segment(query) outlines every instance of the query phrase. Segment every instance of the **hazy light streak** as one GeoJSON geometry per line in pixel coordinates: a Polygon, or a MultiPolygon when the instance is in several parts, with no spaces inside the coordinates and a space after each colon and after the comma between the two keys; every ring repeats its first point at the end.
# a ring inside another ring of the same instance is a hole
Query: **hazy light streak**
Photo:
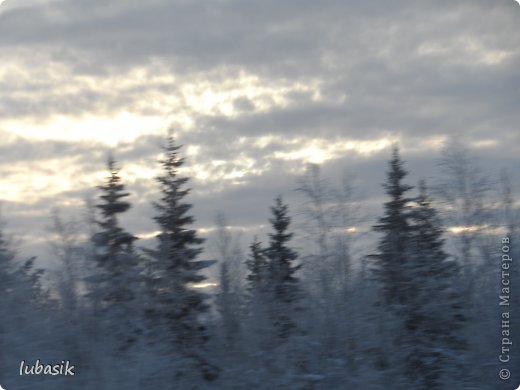
{"type": "Polygon", "coordinates": [[[209,282],[205,283],[193,284],[190,286],[197,289],[202,289],[206,288],[215,287],[219,286],[219,283],[209,282]]]}
{"type": "Polygon", "coordinates": [[[394,141],[387,138],[370,141],[331,141],[324,139],[304,140],[296,141],[296,145],[292,146],[293,150],[291,150],[291,144],[286,145],[289,151],[278,151],[274,153],[274,158],[285,160],[299,160],[304,162],[320,164],[330,160],[343,157],[347,151],[353,151],[361,155],[370,155],[386,148],[391,145],[394,141]]]}
{"type": "Polygon", "coordinates": [[[156,238],[158,234],[162,233],[161,232],[157,230],[158,231],[148,232],[144,232],[135,234],[135,236],[139,238],[140,239],[144,240],[156,238]]]}
{"type": "Polygon", "coordinates": [[[148,134],[164,133],[166,125],[162,118],[144,117],[123,111],[111,117],[107,117],[91,115],[74,118],[61,115],[51,117],[46,122],[34,123],[30,121],[9,121],[2,123],[4,131],[25,138],[29,138],[38,141],[56,140],[70,142],[99,142],[113,147],[122,142],[128,143],[134,141],[141,136],[148,134]]]}
{"type": "Polygon", "coordinates": [[[470,226],[458,226],[450,227],[446,230],[454,234],[459,234],[471,232],[476,232],[484,229],[489,225],[480,225],[482,226],[477,225],[474,225],[470,226]]]}

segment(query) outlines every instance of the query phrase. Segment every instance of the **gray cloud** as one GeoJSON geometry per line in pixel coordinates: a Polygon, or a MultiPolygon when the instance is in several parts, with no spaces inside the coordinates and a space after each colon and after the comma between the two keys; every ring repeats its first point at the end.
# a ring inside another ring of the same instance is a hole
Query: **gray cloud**
{"type": "MultiPolygon", "coordinates": [[[[233,224],[244,226],[266,223],[271,199],[280,192],[296,203],[295,181],[305,162],[300,158],[283,160],[276,154],[293,152],[316,140],[336,146],[348,141],[372,141],[384,138],[400,138],[415,181],[419,177],[434,177],[438,148],[425,142],[461,134],[481,164],[494,174],[503,166],[517,166],[519,149],[518,112],[520,73],[520,10],[514,1],[355,1],[254,1],[222,0],[207,2],[151,0],[119,2],[55,0],[6,2],[0,14],[0,167],[3,180],[17,174],[12,165],[17,163],[43,175],[56,175],[56,169],[47,167],[45,162],[57,158],[76,165],[70,169],[71,180],[102,169],[110,147],[100,142],[86,142],[11,136],[16,126],[32,127],[61,115],[78,122],[89,116],[110,118],[123,110],[145,118],[163,118],[166,125],[172,116],[182,114],[193,120],[192,127],[173,119],[180,142],[186,145],[187,169],[205,170],[219,180],[192,179],[192,198],[198,226],[210,226],[217,211],[225,211],[233,224]],[[199,108],[188,99],[198,99],[208,88],[222,92],[218,99],[228,100],[233,114],[213,108],[199,108]],[[240,170],[246,171],[242,177],[229,179],[240,170]],[[198,152],[188,154],[188,146],[198,147],[198,152]],[[220,165],[211,166],[214,160],[225,161],[220,165]]],[[[59,194],[43,195],[26,206],[11,200],[5,214],[15,221],[12,228],[34,236],[45,226],[45,211],[54,203],[76,214],[82,209],[78,202],[64,207],[65,199],[77,199],[100,184],[83,180],[59,194]]],[[[354,171],[368,202],[380,197],[388,149],[365,154],[341,150],[324,164],[324,170],[337,178],[343,169],[354,171]]],[[[155,166],[163,129],[154,134],[143,135],[114,147],[117,158],[124,170],[133,164],[155,166]]],[[[129,183],[135,205],[127,221],[135,233],[153,229],[148,201],[156,196],[152,178],[147,176],[129,183]]]]}

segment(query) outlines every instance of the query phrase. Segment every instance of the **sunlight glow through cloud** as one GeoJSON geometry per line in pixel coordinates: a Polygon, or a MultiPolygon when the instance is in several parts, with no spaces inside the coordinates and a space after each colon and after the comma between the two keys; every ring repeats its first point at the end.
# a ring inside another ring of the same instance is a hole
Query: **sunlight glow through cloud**
{"type": "Polygon", "coordinates": [[[211,282],[206,282],[208,283],[204,283],[192,284],[192,287],[198,289],[203,289],[212,287],[216,287],[219,286],[219,283],[211,282]]]}
{"type": "Polygon", "coordinates": [[[342,157],[345,153],[350,151],[362,155],[368,155],[382,150],[393,144],[396,140],[388,138],[382,138],[382,139],[370,141],[338,141],[334,142],[324,139],[316,139],[309,142],[304,140],[303,142],[296,141],[291,143],[304,144],[292,150],[275,152],[274,157],[284,160],[300,160],[304,162],[321,164],[329,160],[342,157]]]}
{"type": "Polygon", "coordinates": [[[454,234],[458,234],[476,232],[484,229],[489,225],[477,226],[479,225],[474,225],[472,226],[454,226],[447,229],[450,232],[454,234]]]}
{"type": "MultiPolygon", "coordinates": [[[[189,177],[198,223],[209,228],[212,210],[232,208],[230,218],[250,218],[253,224],[265,216],[256,210],[258,199],[278,193],[291,194],[293,183],[308,163],[322,164],[327,173],[339,175],[340,167],[357,169],[367,163],[366,182],[376,177],[374,162],[383,160],[392,144],[398,142],[413,174],[433,174],[433,161],[452,134],[466,134],[468,147],[493,168],[510,164],[518,153],[516,89],[519,37],[516,33],[518,21],[506,4],[466,1],[458,5],[427,6],[413,3],[390,6],[388,15],[366,13],[341,0],[321,9],[318,16],[311,7],[296,7],[289,2],[277,2],[256,15],[254,4],[228,8],[228,3],[158,1],[146,2],[89,2],[46,0],[10,0],[3,2],[0,17],[0,101],[0,171],[0,200],[14,203],[20,210],[24,201],[31,210],[5,215],[9,220],[40,207],[64,206],[65,213],[79,211],[85,194],[93,194],[106,177],[105,156],[112,149],[132,198],[131,215],[144,215],[158,188],[153,179],[158,173],[159,144],[167,129],[174,128],[186,161],[181,173],[189,177]],[[242,201],[229,207],[226,196],[242,201]],[[490,17],[476,24],[482,14],[490,17]]],[[[373,185],[363,205],[377,207],[369,202],[379,195],[373,185]]],[[[454,227],[453,234],[462,234],[464,227],[454,227]]],[[[154,230],[148,226],[138,226],[135,231],[154,230]]]]}
{"type": "Polygon", "coordinates": [[[1,168],[4,173],[0,181],[1,188],[0,199],[15,202],[21,202],[32,203],[42,198],[55,195],[75,189],[77,186],[81,188],[81,182],[90,181],[91,175],[99,175],[101,172],[93,173],[87,173],[78,177],[74,167],[74,159],[57,158],[44,161],[27,164],[11,164],[10,166],[1,168]]]}
{"type": "Polygon", "coordinates": [[[222,115],[226,117],[234,117],[251,112],[259,113],[286,107],[291,104],[294,94],[305,93],[313,101],[319,101],[323,98],[319,90],[320,80],[309,80],[304,84],[298,81],[271,80],[241,71],[237,77],[219,77],[218,72],[213,81],[208,80],[208,75],[197,75],[180,80],[158,61],[152,61],[148,68],[140,66],[121,74],[100,77],[77,74],[63,64],[41,57],[40,61],[49,64],[44,68],[33,72],[34,64],[27,60],[19,62],[14,61],[0,68],[0,83],[18,79],[15,89],[10,92],[10,99],[16,102],[25,101],[35,107],[34,115],[14,117],[0,117],[0,128],[5,132],[36,140],[60,140],[72,142],[96,142],[113,147],[122,142],[132,142],[141,135],[163,133],[167,127],[173,126],[179,130],[189,130],[195,126],[194,117],[201,115],[222,115]],[[86,91],[93,96],[87,103],[92,107],[85,112],[77,111],[79,102],[75,103],[86,91]],[[123,97],[128,101],[125,110],[110,107],[111,102],[123,97]],[[170,93],[164,93],[164,89],[171,89],[170,93]],[[67,109],[60,113],[60,106],[67,109]],[[48,101],[56,101],[52,106],[48,101]],[[98,103],[97,99],[107,100],[98,103]],[[39,91],[45,91],[42,96],[39,91]],[[29,94],[26,89],[33,91],[29,94]]]}
{"type": "Polygon", "coordinates": [[[113,147],[122,142],[131,142],[143,135],[156,133],[160,131],[164,133],[167,124],[163,119],[155,117],[146,117],[123,111],[111,117],[107,117],[91,115],[80,117],[55,116],[42,123],[10,121],[1,123],[4,130],[18,136],[38,141],[57,140],[71,142],[96,142],[113,147]]]}
{"type": "Polygon", "coordinates": [[[258,112],[269,111],[275,107],[280,108],[290,104],[289,95],[296,92],[303,92],[308,93],[317,101],[319,97],[319,80],[310,80],[304,84],[297,82],[290,83],[284,80],[269,80],[250,74],[240,72],[237,78],[223,80],[217,83],[212,83],[201,79],[185,85],[180,90],[188,107],[195,112],[207,115],[218,114],[229,116],[235,116],[244,110],[236,106],[237,100],[241,99],[251,105],[249,109],[258,112]]]}

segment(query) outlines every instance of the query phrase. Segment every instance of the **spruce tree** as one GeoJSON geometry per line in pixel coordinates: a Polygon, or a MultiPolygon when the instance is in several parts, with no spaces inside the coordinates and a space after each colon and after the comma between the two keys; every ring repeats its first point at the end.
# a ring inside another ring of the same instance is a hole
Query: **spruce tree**
{"type": "Polygon", "coordinates": [[[406,374],[420,389],[442,389],[449,383],[454,383],[454,378],[449,376],[455,372],[461,371],[460,367],[463,363],[465,343],[461,335],[465,320],[463,310],[461,293],[456,288],[461,276],[458,264],[450,259],[444,248],[443,231],[440,220],[428,197],[425,182],[420,182],[420,194],[414,203],[414,207],[410,217],[412,227],[409,244],[411,248],[407,271],[410,282],[407,289],[408,301],[402,313],[405,329],[405,360],[406,374]]]}
{"type": "Polygon", "coordinates": [[[293,233],[288,232],[291,219],[288,214],[288,206],[284,204],[281,195],[275,199],[275,205],[271,208],[272,216],[269,220],[272,226],[273,232],[269,234],[270,241],[265,253],[269,262],[269,274],[270,290],[272,294],[273,308],[275,311],[273,320],[279,337],[283,339],[288,337],[292,331],[296,326],[293,316],[298,309],[298,302],[301,298],[302,293],[299,278],[294,274],[300,269],[301,265],[293,265],[298,258],[298,254],[287,245],[293,236],[293,233]]]}
{"type": "Polygon", "coordinates": [[[258,241],[257,237],[255,236],[253,241],[249,247],[249,255],[246,261],[246,266],[249,272],[246,278],[248,284],[247,289],[250,296],[252,296],[265,291],[268,275],[268,263],[266,258],[264,249],[262,247],[262,243],[258,241]]]}
{"type": "Polygon", "coordinates": [[[108,183],[97,187],[102,193],[99,197],[101,202],[95,205],[101,211],[101,218],[95,222],[99,226],[100,230],[94,237],[94,241],[99,249],[98,254],[98,259],[102,264],[106,261],[116,266],[114,262],[118,255],[130,249],[136,237],[126,232],[119,224],[118,215],[123,213],[129,210],[131,206],[129,202],[122,200],[130,195],[125,190],[125,186],[121,182],[121,178],[119,174],[120,169],[116,167],[114,158],[110,156],[107,163],[107,168],[110,174],[106,179],[108,183]]]}
{"type": "Polygon", "coordinates": [[[400,157],[398,148],[394,146],[387,174],[387,182],[382,185],[390,199],[384,205],[384,215],[379,219],[379,223],[373,227],[375,231],[382,233],[378,246],[378,252],[370,257],[374,258],[373,271],[376,277],[381,282],[385,303],[389,305],[401,305],[406,302],[407,296],[404,288],[407,282],[405,271],[408,253],[408,245],[410,232],[409,219],[409,204],[411,200],[405,195],[412,187],[402,183],[408,172],[403,168],[404,164],[400,157]]]}
{"type": "Polygon", "coordinates": [[[123,199],[129,196],[119,175],[119,171],[112,156],[110,156],[107,163],[109,175],[106,179],[106,184],[97,187],[101,192],[99,197],[100,201],[95,206],[100,212],[99,218],[95,220],[98,230],[92,237],[95,249],[95,257],[98,267],[98,271],[87,279],[91,289],[89,294],[94,306],[99,305],[102,323],[107,327],[107,331],[116,337],[117,349],[124,350],[130,346],[136,339],[141,327],[139,319],[135,312],[139,313],[140,308],[138,303],[140,284],[139,260],[133,248],[133,243],[137,238],[120,227],[118,216],[128,211],[132,205],[123,199]]]}
{"type": "Polygon", "coordinates": [[[188,213],[193,206],[183,200],[191,190],[184,187],[189,179],[179,175],[179,169],[184,163],[178,152],[181,147],[176,145],[173,136],[169,135],[164,149],[165,157],[160,162],[164,173],[156,178],[161,190],[161,199],[153,205],[158,213],[154,218],[159,227],[158,242],[156,249],[147,251],[150,258],[152,271],[149,283],[152,295],[148,315],[155,329],[166,328],[166,341],[170,348],[187,357],[195,359],[201,367],[204,378],[210,380],[215,378],[217,370],[209,364],[202,355],[203,347],[207,339],[207,332],[199,317],[208,310],[207,295],[192,286],[207,279],[198,272],[216,262],[196,260],[202,250],[201,245],[204,241],[190,225],[195,221],[188,213]]]}
{"type": "MultiPolygon", "coordinates": [[[[246,268],[248,272],[246,276],[245,322],[244,324],[246,345],[249,349],[251,355],[259,356],[259,354],[270,350],[275,344],[277,330],[273,327],[272,308],[274,304],[271,292],[271,285],[269,264],[266,252],[262,245],[255,235],[253,242],[249,245],[249,253],[245,262],[246,268]]],[[[270,356],[270,352],[265,356],[270,356]]]]}
{"type": "MultiPolygon", "coordinates": [[[[0,292],[2,297],[6,297],[12,292],[15,287],[15,280],[12,272],[15,265],[14,263],[15,255],[11,249],[3,231],[3,226],[0,225],[0,292]]],[[[3,307],[0,309],[1,313],[6,314],[6,310],[3,307]]],[[[5,304],[7,300],[3,299],[0,302],[1,304],[5,304]]],[[[4,325],[2,322],[0,326],[4,325]]]]}
{"type": "Polygon", "coordinates": [[[12,380],[12,375],[7,374],[19,367],[21,351],[33,351],[30,347],[42,344],[42,324],[46,324],[49,307],[45,307],[46,300],[50,297],[44,291],[41,284],[43,270],[34,268],[35,257],[30,258],[20,263],[11,241],[4,232],[3,222],[0,215],[0,315],[2,319],[0,323],[0,380],[5,384],[4,380],[12,380]]]}
{"type": "Polygon", "coordinates": [[[8,354],[11,350],[12,346],[10,345],[9,340],[14,338],[12,333],[15,320],[13,318],[14,314],[17,314],[15,303],[13,298],[16,293],[17,281],[14,273],[15,263],[14,265],[15,254],[11,249],[4,235],[3,226],[0,225],[0,293],[2,298],[0,301],[0,314],[3,320],[0,323],[0,378],[2,381],[7,377],[8,367],[9,367],[8,354]]]}
{"type": "Polygon", "coordinates": [[[407,173],[400,158],[397,148],[394,148],[387,180],[384,186],[390,199],[384,206],[386,212],[374,229],[384,234],[379,241],[378,253],[372,256],[375,260],[375,275],[380,283],[390,322],[380,324],[384,337],[382,341],[396,349],[391,367],[386,366],[389,361],[383,354],[381,362],[399,377],[391,380],[405,380],[422,389],[443,389],[447,382],[442,382],[447,378],[456,379],[452,376],[461,359],[464,342],[460,336],[460,331],[464,321],[460,296],[455,289],[455,285],[459,271],[456,263],[450,260],[444,249],[443,231],[435,210],[431,206],[424,183],[420,183],[420,194],[416,199],[405,196],[412,187],[402,183],[407,173]]]}
{"type": "Polygon", "coordinates": [[[403,328],[402,320],[400,316],[402,310],[406,305],[409,295],[409,278],[407,274],[407,264],[409,260],[410,220],[410,203],[412,199],[407,197],[407,193],[412,187],[402,182],[408,173],[404,168],[404,164],[400,157],[398,147],[394,146],[387,173],[387,181],[382,185],[390,199],[384,205],[384,214],[373,228],[376,231],[381,233],[376,253],[369,256],[374,277],[380,288],[380,297],[377,302],[378,307],[376,325],[380,340],[376,349],[374,358],[378,369],[382,370],[384,381],[398,382],[405,379],[403,375],[404,359],[402,348],[402,339],[406,333],[403,328]],[[397,349],[390,359],[387,353],[389,348],[397,349]]]}

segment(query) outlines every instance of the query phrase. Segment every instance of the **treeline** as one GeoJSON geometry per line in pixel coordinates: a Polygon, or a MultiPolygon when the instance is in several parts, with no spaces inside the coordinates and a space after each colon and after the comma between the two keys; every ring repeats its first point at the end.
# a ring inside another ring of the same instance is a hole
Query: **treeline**
{"type": "MultiPolygon", "coordinates": [[[[362,218],[351,181],[335,190],[316,165],[310,165],[299,183],[301,224],[293,224],[289,207],[279,195],[270,210],[270,231],[264,241],[256,235],[246,252],[222,215],[217,220],[217,260],[202,260],[204,239],[194,230],[187,178],[179,174],[185,160],[171,135],[164,146],[160,175],[156,178],[159,200],[153,204],[158,232],[153,248],[140,248],[137,238],[119,222],[132,205],[113,156],[108,159],[106,181],[98,187],[99,196],[89,209],[83,227],[56,214],[53,218],[53,249],[60,266],[52,275],[52,287],[42,285],[43,270],[34,268],[34,259],[20,260],[4,228],[0,229],[0,384],[7,389],[347,389],[500,389],[509,384],[498,379],[500,344],[517,322],[504,329],[497,296],[504,294],[499,283],[501,238],[509,237],[511,258],[518,258],[516,209],[506,174],[495,184],[477,170],[464,149],[458,147],[444,150],[439,178],[430,188],[423,180],[414,188],[406,182],[408,172],[396,146],[393,150],[383,187],[387,198],[381,216],[372,225],[373,247],[356,248],[362,218]],[[58,364],[68,361],[75,366],[75,376],[19,375],[21,361],[30,366],[39,358],[42,364],[58,364]],[[218,286],[212,290],[202,288],[211,266],[218,270],[218,286]],[[307,244],[297,250],[294,233],[307,244]]],[[[518,270],[512,267],[510,286],[519,285],[518,270]]]]}

